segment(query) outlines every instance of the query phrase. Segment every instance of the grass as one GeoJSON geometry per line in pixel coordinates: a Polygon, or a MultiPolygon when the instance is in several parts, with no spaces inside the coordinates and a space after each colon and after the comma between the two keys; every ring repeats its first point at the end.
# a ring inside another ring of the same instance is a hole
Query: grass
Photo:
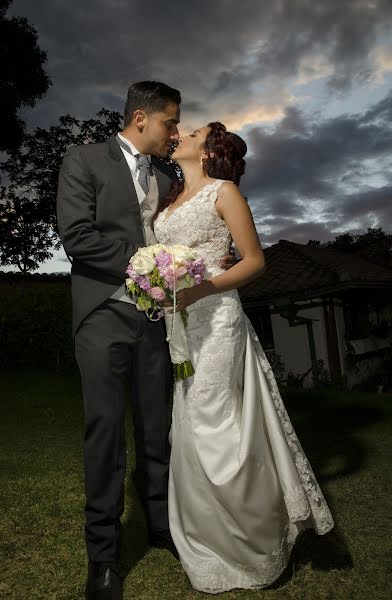
{"type": "MultiPolygon", "coordinates": [[[[19,370],[0,374],[1,419],[0,424],[0,600],[82,600],[86,569],[86,558],[83,538],[82,405],[78,377],[19,370]]],[[[218,596],[223,600],[332,600],[382,600],[392,597],[390,578],[391,564],[391,532],[388,528],[391,492],[390,481],[392,396],[327,391],[319,392],[291,391],[285,401],[294,425],[321,484],[336,520],[336,530],[321,538],[308,531],[297,543],[289,567],[274,586],[262,591],[234,591],[218,596]]],[[[145,600],[200,600],[208,596],[192,589],[179,564],[167,551],[148,548],[143,517],[129,477],[124,518],[124,544],[121,567],[125,580],[123,598],[145,600]]],[[[132,471],[133,449],[130,443],[128,474],[132,471]]],[[[128,418],[129,440],[133,439],[128,418]]]]}

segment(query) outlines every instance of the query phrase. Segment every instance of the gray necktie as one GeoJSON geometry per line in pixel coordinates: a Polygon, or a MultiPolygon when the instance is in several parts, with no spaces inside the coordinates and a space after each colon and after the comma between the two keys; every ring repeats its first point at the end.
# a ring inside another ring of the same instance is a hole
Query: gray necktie
{"type": "Polygon", "coordinates": [[[138,177],[138,181],[144,192],[147,196],[150,187],[151,165],[149,160],[146,155],[138,154],[134,156],[136,156],[138,165],[139,172],[138,177]]]}

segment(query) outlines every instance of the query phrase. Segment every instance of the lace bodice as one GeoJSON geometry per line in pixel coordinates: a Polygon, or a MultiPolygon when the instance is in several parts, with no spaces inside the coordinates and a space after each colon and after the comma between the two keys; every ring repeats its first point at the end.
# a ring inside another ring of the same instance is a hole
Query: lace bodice
{"type": "Polygon", "coordinates": [[[219,265],[220,259],[228,253],[232,240],[230,233],[225,223],[216,211],[215,205],[218,190],[224,180],[217,180],[210,184],[205,185],[197,194],[174,210],[169,206],[157,216],[154,227],[155,235],[159,243],[170,245],[175,244],[184,244],[197,250],[199,256],[204,259],[207,269],[207,277],[216,275],[224,271],[219,265]]]}

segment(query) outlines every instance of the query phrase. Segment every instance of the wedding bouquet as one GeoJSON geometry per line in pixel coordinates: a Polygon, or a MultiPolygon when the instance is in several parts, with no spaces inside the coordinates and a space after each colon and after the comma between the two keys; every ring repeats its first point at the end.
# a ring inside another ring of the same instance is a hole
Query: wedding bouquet
{"type": "Polygon", "coordinates": [[[196,252],[184,245],[167,246],[160,244],[156,244],[139,249],[130,260],[127,270],[126,288],[131,296],[135,299],[137,309],[145,312],[149,320],[158,320],[163,317],[165,318],[170,354],[173,365],[175,379],[185,379],[194,374],[194,369],[191,361],[185,333],[185,327],[187,323],[187,314],[185,310],[180,312],[181,318],[176,320],[176,295],[179,290],[192,287],[201,283],[205,273],[205,265],[204,260],[198,257],[196,252]],[[162,302],[166,299],[170,299],[173,304],[173,310],[162,307],[162,302]]]}

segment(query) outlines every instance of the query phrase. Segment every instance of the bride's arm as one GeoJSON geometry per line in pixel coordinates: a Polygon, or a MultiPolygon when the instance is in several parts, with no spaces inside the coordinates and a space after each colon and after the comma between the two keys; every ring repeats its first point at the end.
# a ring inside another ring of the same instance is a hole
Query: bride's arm
{"type": "Polygon", "coordinates": [[[190,304],[205,296],[226,291],[240,287],[260,276],[265,268],[264,256],[249,206],[235,184],[230,182],[226,182],[221,185],[215,207],[218,213],[226,223],[236,246],[242,258],[238,263],[225,272],[201,283],[201,284],[192,288],[182,290],[178,293],[179,311],[190,304]]]}

